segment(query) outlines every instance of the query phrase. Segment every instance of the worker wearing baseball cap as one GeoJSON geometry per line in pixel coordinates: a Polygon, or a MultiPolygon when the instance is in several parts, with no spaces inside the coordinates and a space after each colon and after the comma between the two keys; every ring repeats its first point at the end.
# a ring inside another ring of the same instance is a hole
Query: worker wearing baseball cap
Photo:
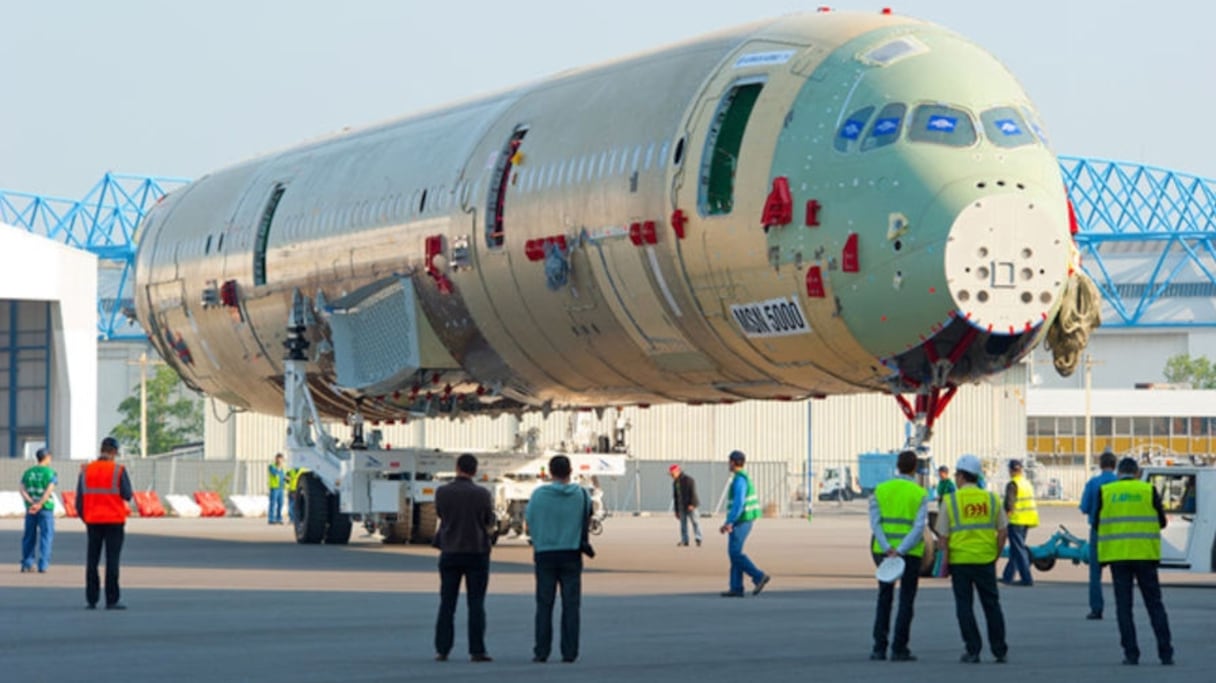
{"type": "Polygon", "coordinates": [[[685,547],[689,546],[689,540],[688,527],[690,522],[693,529],[693,535],[697,547],[702,546],[702,534],[697,517],[697,510],[699,502],[695,486],[695,480],[684,472],[678,464],[672,464],[669,468],[669,473],[673,480],[673,511],[680,524],[680,539],[678,546],[685,547]]]}
{"type": "Polygon", "coordinates": [[[1039,522],[1033,487],[1025,477],[1022,461],[1012,458],[1008,463],[1010,478],[1005,490],[1004,509],[1008,517],[1009,557],[1000,582],[1007,585],[1033,586],[1033,581],[1030,569],[1030,553],[1025,541],[1030,528],[1037,527],[1039,522]],[[1019,579],[1015,584],[1014,577],[1015,571],[1019,579]]]}
{"type": "Polygon", "coordinates": [[[1005,638],[1005,625],[997,588],[995,563],[1006,540],[1008,522],[1004,510],[995,495],[977,486],[983,464],[976,456],[968,454],[958,458],[955,469],[955,479],[960,489],[946,495],[942,501],[936,528],[939,549],[947,551],[957,616],[965,650],[959,661],[965,663],[979,663],[983,643],[972,607],[973,592],[978,594],[985,617],[990,649],[998,664],[1006,661],[1008,647],[1005,638]]]}
{"type": "Polygon", "coordinates": [[[771,576],[758,568],[744,552],[744,545],[755,520],[761,517],[761,510],[754,485],[745,471],[746,456],[742,451],[736,450],[729,454],[729,466],[733,476],[729,485],[730,501],[725,524],[720,529],[720,533],[729,534],[728,545],[728,555],[730,562],[729,590],[721,593],[722,597],[744,597],[744,575],[750,576],[754,584],[753,595],[759,595],[771,580],[771,576]]]}
{"type": "Polygon", "coordinates": [[[1098,529],[1098,561],[1110,565],[1116,608],[1116,613],[1124,654],[1123,665],[1138,665],[1140,656],[1133,616],[1133,582],[1139,585],[1157,642],[1158,654],[1162,665],[1174,665],[1174,653],[1168,619],[1164,606],[1158,575],[1158,566],[1161,555],[1161,530],[1167,526],[1167,520],[1159,493],[1152,485],[1139,479],[1139,466],[1134,458],[1123,458],[1117,465],[1118,480],[1101,486],[1097,509],[1098,529]]]}

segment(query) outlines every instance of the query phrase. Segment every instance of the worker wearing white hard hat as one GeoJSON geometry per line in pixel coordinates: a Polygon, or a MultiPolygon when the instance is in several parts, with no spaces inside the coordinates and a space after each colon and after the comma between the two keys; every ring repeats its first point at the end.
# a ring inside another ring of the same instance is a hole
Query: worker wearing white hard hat
{"type": "Polygon", "coordinates": [[[995,495],[976,486],[983,468],[978,457],[968,454],[959,458],[955,466],[955,478],[959,489],[943,498],[936,528],[939,549],[947,551],[959,625],[965,648],[960,660],[964,663],[979,663],[983,643],[971,605],[973,593],[978,593],[986,621],[990,650],[998,663],[1006,662],[1008,648],[1005,639],[1005,624],[999,600],[995,564],[1006,541],[1008,521],[1003,509],[995,495]]]}

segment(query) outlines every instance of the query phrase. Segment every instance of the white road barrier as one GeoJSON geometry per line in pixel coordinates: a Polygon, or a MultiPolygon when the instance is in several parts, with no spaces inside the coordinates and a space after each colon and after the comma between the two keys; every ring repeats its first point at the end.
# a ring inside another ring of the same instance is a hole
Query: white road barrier
{"type": "Polygon", "coordinates": [[[201,507],[188,496],[177,494],[171,494],[163,497],[164,502],[173,515],[180,517],[187,518],[191,517],[196,518],[201,516],[201,507]]]}

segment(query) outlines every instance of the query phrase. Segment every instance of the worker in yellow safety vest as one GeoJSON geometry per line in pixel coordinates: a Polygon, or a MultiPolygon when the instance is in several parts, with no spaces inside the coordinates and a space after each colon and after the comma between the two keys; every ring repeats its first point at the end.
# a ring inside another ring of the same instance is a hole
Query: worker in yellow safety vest
{"type": "Polygon", "coordinates": [[[1174,650],[1158,577],[1158,565],[1161,555],[1161,530],[1168,524],[1159,494],[1150,484],[1138,479],[1139,469],[1137,462],[1131,458],[1123,458],[1117,465],[1118,480],[1101,486],[1097,512],[1098,561],[1110,566],[1115,598],[1117,619],[1124,653],[1123,665],[1137,665],[1140,655],[1133,618],[1133,582],[1139,585],[1156,639],[1160,661],[1164,665],[1174,665],[1174,650]]]}
{"type": "MultiPolygon", "coordinates": [[[[924,550],[924,533],[927,516],[928,492],[914,481],[918,460],[916,451],[906,450],[897,456],[898,476],[881,483],[875,489],[869,505],[870,525],[872,536],[871,549],[876,566],[891,557],[904,557],[904,571],[900,578],[899,603],[891,649],[891,661],[916,661],[909,649],[910,628],[924,550]]],[[[888,637],[894,593],[894,582],[880,581],[873,635],[874,644],[870,660],[887,660],[888,637]]]]}
{"type": "Polygon", "coordinates": [[[294,467],[286,471],[286,477],[288,497],[288,512],[289,518],[293,524],[297,522],[298,500],[298,489],[300,477],[309,469],[301,467],[294,467]]]}
{"type": "Polygon", "coordinates": [[[287,478],[284,469],[284,459],[282,454],[278,452],[275,456],[273,463],[268,466],[268,488],[269,492],[268,505],[268,523],[272,525],[277,524],[282,524],[282,511],[287,478]]]}
{"type": "Polygon", "coordinates": [[[1030,570],[1030,555],[1026,542],[1028,529],[1038,527],[1039,521],[1033,487],[1025,477],[1021,461],[1012,458],[1008,464],[1010,479],[1005,491],[1004,509],[1008,517],[1009,558],[1003,572],[1001,583],[1008,585],[1033,586],[1033,580],[1030,570]],[[1014,582],[1015,571],[1020,579],[1014,582]]]}
{"type": "Polygon", "coordinates": [[[966,650],[959,660],[964,663],[978,663],[983,644],[972,607],[973,591],[978,594],[986,619],[990,650],[999,664],[1006,661],[1008,648],[1005,638],[1005,625],[997,587],[995,563],[1006,540],[1008,520],[995,495],[977,486],[982,464],[976,456],[967,454],[959,458],[955,468],[955,479],[959,488],[942,499],[936,527],[939,549],[947,552],[957,617],[966,650]]]}

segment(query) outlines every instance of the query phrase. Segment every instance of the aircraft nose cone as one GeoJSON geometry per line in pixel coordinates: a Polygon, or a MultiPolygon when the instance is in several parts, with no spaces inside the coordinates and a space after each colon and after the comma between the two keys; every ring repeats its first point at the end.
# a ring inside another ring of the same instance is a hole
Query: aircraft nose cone
{"type": "Polygon", "coordinates": [[[962,317],[981,330],[997,334],[1018,334],[1032,330],[1047,319],[1061,294],[1068,275],[1071,247],[1066,226],[1060,225],[1057,217],[1046,201],[1028,192],[991,196],[974,201],[959,213],[950,230],[945,249],[945,271],[949,290],[962,317]]]}

